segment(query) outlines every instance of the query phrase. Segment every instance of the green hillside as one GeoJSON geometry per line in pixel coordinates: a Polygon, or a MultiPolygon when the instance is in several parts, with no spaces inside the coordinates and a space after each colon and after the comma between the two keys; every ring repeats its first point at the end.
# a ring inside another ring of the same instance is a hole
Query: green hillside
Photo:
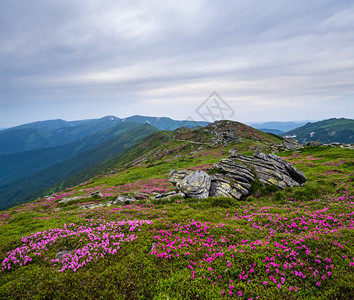
{"type": "Polygon", "coordinates": [[[39,121],[25,124],[14,127],[11,128],[14,129],[35,129],[54,130],[61,129],[67,127],[73,127],[77,126],[91,123],[95,119],[90,119],[75,121],[67,121],[60,119],[57,119],[53,120],[39,121]]]}
{"type": "Polygon", "coordinates": [[[303,126],[287,132],[282,135],[285,136],[294,136],[299,142],[304,144],[311,141],[317,141],[328,144],[329,143],[336,142],[349,144],[354,143],[354,120],[350,119],[341,118],[339,119],[333,118],[330,119],[313,123],[308,123],[303,126]]]}
{"type": "MultiPolygon", "coordinates": [[[[186,128],[182,128],[172,131],[163,131],[157,132],[136,145],[129,150],[112,157],[65,180],[60,184],[63,186],[73,186],[85,181],[93,177],[117,168],[125,168],[125,164],[135,164],[135,160],[141,161],[138,165],[138,172],[142,171],[139,167],[144,163],[151,164],[155,161],[166,157],[172,161],[183,162],[183,159],[176,160],[174,156],[181,156],[186,160],[187,164],[191,162],[191,152],[197,151],[201,146],[207,154],[211,150],[212,162],[216,162],[216,160],[220,155],[215,158],[215,153],[227,152],[228,148],[220,152],[220,144],[216,140],[217,135],[226,147],[237,144],[238,146],[248,150],[258,146],[261,149],[267,149],[269,144],[280,142],[280,138],[260,131],[241,123],[228,121],[221,121],[216,124],[211,124],[203,128],[198,128],[192,129],[186,128]]],[[[164,169],[162,175],[166,176],[171,168],[183,167],[183,164],[175,166],[171,161],[164,169]]],[[[195,163],[202,162],[205,157],[194,161],[195,163]]]]}
{"type": "Polygon", "coordinates": [[[108,158],[126,150],[142,139],[152,134],[157,129],[147,124],[145,125],[141,125],[121,133],[116,137],[98,146],[62,162],[51,166],[32,175],[18,180],[14,182],[0,185],[0,208],[2,209],[6,207],[12,206],[18,203],[22,203],[31,199],[31,195],[36,194],[41,195],[49,188],[55,184],[76,173],[100,162],[108,158]]]}
{"type": "Polygon", "coordinates": [[[74,122],[70,123],[61,120],[52,122],[51,121],[37,122],[24,125],[7,129],[0,132],[0,155],[7,154],[16,153],[38,149],[58,146],[73,142],[87,136],[114,126],[120,123],[118,118],[112,117],[103,117],[105,118],[74,122]],[[65,127],[59,128],[57,127],[62,125],[65,127]]]}
{"type": "Polygon", "coordinates": [[[105,130],[96,132],[88,136],[71,143],[66,144],[61,146],[45,148],[36,150],[0,156],[0,182],[3,184],[11,182],[23,177],[26,177],[54,164],[64,161],[97,146],[122,134],[127,131],[142,125],[134,123],[122,123],[120,124],[105,130]]]}
{"type": "Polygon", "coordinates": [[[89,169],[91,178],[81,184],[44,198],[3,211],[0,216],[0,259],[2,263],[0,281],[0,298],[89,299],[220,299],[350,299],[354,293],[354,278],[353,191],[354,168],[353,150],[336,147],[305,147],[295,152],[289,151],[276,153],[306,175],[306,185],[280,190],[255,184],[250,195],[240,202],[229,198],[185,199],[180,196],[155,200],[154,194],[176,190],[168,180],[169,169],[207,170],[212,173],[212,164],[228,157],[230,148],[240,154],[252,154],[256,150],[268,153],[269,144],[281,141],[276,137],[235,122],[224,121],[215,123],[201,129],[182,128],[172,132],[156,132],[131,148],[89,169]],[[142,199],[128,204],[111,204],[120,195],[132,195],[142,199]],[[103,197],[89,195],[93,191],[99,191],[103,197]],[[61,200],[78,197],[66,202],[61,200]],[[88,210],[89,205],[97,205],[88,210]]]}

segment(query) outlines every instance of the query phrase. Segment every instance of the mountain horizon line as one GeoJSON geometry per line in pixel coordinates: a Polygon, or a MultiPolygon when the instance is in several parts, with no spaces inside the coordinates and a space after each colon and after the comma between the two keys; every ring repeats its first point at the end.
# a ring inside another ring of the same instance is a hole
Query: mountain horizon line
{"type": "MultiPolygon", "coordinates": [[[[92,118],[75,119],[73,120],[61,118],[46,119],[34,121],[23,123],[16,125],[4,126],[0,127],[0,130],[12,129],[23,126],[38,124],[45,122],[54,121],[65,122],[69,123],[90,121],[97,120],[101,120],[107,118],[113,118],[117,120],[125,121],[127,119],[135,117],[151,118],[164,119],[168,119],[176,121],[188,121],[206,123],[211,123],[217,120],[207,120],[181,119],[176,119],[171,117],[165,116],[152,116],[135,114],[130,116],[122,117],[118,117],[114,115],[106,115],[102,117],[92,118]]],[[[294,123],[294,125],[311,123],[320,121],[324,120],[335,119],[342,119],[345,117],[331,117],[329,118],[320,119],[292,120],[288,120],[284,121],[278,120],[256,121],[256,120],[242,122],[238,120],[230,120],[233,121],[237,121],[253,127],[258,129],[267,124],[269,129],[273,129],[274,126],[279,125],[286,123],[294,123]]]]}

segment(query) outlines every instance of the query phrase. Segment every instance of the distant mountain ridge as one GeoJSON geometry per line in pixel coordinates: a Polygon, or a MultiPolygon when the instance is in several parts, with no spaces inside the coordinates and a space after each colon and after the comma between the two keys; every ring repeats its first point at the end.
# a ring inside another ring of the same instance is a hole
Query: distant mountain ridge
{"type": "Polygon", "coordinates": [[[259,128],[259,130],[264,132],[269,133],[275,134],[281,136],[284,134],[284,131],[279,130],[275,129],[259,128]]]}
{"type": "Polygon", "coordinates": [[[36,122],[22,125],[0,131],[0,155],[5,154],[17,153],[27,151],[58,146],[70,143],[95,133],[112,127],[120,123],[119,119],[108,116],[100,119],[85,120],[81,121],[68,122],[61,120],[55,120],[36,122]]]}
{"type": "MultiPolygon", "coordinates": [[[[73,127],[78,126],[89,123],[97,119],[88,119],[73,121],[67,121],[60,119],[55,119],[53,120],[39,121],[25,124],[13,127],[10,129],[39,129],[54,130],[63,128],[68,127],[73,127]]],[[[107,120],[112,120],[117,119],[118,121],[118,118],[109,116],[107,116],[100,119],[107,120]]]]}
{"type": "Polygon", "coordinates": [[[141,126],[141,124],[133,123],[122,123],[105,130],[100,131],[70,143],[55,147],[43,148],[30,151],[4,155],[0,155],[0,182],[4,184],[35,173],[45,168],[80,154],[86,151],[112,139],[130,130],[141,126]]]}
{"type": "Polygon", "coordinates": [[[210,122],[201,121],[179,120],[174,120],[170,118],[166,117],[152,117],[135,115],[124,119],[120,119],[124,122],[131,122],[144,124],[147,123],[151,125],[160,130],[174,130],[181,127],[193,128],[194,127],[199,126],[203,127],[208,125],[209,123],[210,122]]]}
{"type": "Polygon", "coordinates": [[[296,138],[299,142],[304,144],[313,141],[317,141],[328,144],[329,143],[336,142],[349,144],[354,143],[354,119],[336,118],[333,118],[321,121],[312,123],[310,122],[301,127],[295,129],[287,132],[282,135],[296,138]]]}
{"type": "Polygon", "coordinates": [[[149,124],[160,130],[173,130],[183,126],[191,128],[197,126],[206,126],[209,122],[184,121],[180,121],[165,117],[157,117],[137,116],[137,115],[122,119],[112,116],[108,116],[98,119],[93,119],[74,121],[65,121],[60,119],[54,120],[42,121],[25,124],[0,131],[0,155],[29,151],[39,149],[59,146],[70,143],[100,131],[105,130],[121,123],[128,123],[149,124]]]}
{"type": "MultiPolygon", "coordinates": [[[[248,124],[254,128],[261,130],[265,132],[270,132],[269,129],[270,130],[278,130],[284,132],[286,132],[302,126],[306,124],[309,121],[291,121],[287,122],[275,121],[269,121],[271,122],[259,123],[249,123],[251,124],[248,124]],[[264,131],[267,130],[269,131],[264,131]]],[[[274,133],[275,132],[271,132],[272,133],[274,133]]]]}

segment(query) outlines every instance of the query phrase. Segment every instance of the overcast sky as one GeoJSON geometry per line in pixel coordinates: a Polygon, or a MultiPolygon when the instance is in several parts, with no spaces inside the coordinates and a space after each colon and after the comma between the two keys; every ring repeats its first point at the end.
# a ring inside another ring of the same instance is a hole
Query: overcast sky
{"type": "Polygon", "coordinates": [[[299,120],[318,120],[333,117],[354,118],[354,1],[298,0],[235,0],[231,1],[191,0],[186,1],[150,0],[141,1],[103,0],[0,0],[0,127],[7,127],[33,121],[59,118],[70,120],[101,117],[107,115],[122,117],[133,115],[167,116],[177,119],[202,119],[197,111],[200,106],[212,107],[210,103],[204,102],[214,90],[225,102],[218,100],[224,107],[224,117],[243,122],[299,120]]]}

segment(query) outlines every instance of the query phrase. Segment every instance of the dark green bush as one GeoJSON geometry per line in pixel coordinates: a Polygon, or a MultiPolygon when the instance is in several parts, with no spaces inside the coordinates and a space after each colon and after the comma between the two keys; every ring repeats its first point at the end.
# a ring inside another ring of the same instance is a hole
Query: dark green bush
{"type": "Polygon", "coordinates": [[[276,191],[273,197],[273,199],[276,201],[283,201],[285,198],[284,193],[280,191],[276,191]]]}
{"type": "Polygon", "coordinates": [[[252,196],[248,196],[246,199],[246,201],[250,202],[253,201],[251,202],[258,200],[256,198],[252,196]]]}
{"type": "Polygon", "coordinates": [[[198,199],[194,198],[186,198],[184,202],[185,203],[197,203],[200,201],[198,199]]]}
{"type": "Polygon", "coordinates": [[[279,191],[279,188],[275,185],[271,184],[273,185],[267,185],[265,188],[266,191],[270,194],[277,193],[275,192],[279,191]]]}
{"type": "Polygon", "coordinates": [[[301,201],[310,200],[314,199],[321,196],[322,192],[321,189],[319,187],[310,185],[305,185],[305,186],[295,190],[294,194],[294,198],[301,201]]]}
{"type": "Polygon", "coordinates": [[[214,197],[216,198],[212,198],[212,202],[211,203],[213,207],[223,207],[227,208],[234,205],[235,204],[235,200],[231,198],[223,197],[214,197]]]}
{"type": "Polygon", "coordinates": [[[179,195],[174,195],[176,196],[172,196],[169,200],[169,203],[172,203],[185,202],[185,198],[179,195]]]}

